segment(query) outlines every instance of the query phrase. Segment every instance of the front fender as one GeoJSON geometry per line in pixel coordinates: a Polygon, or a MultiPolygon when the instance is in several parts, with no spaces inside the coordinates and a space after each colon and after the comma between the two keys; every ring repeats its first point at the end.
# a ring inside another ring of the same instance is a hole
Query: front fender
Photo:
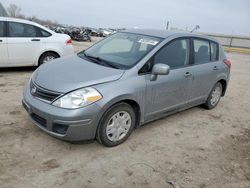
{"type": "Polygon", "coordinates": [[[140,122],[143,122],[144,120],[143,116],[144,112],[144,104],[137,100],[137,97],[131,94],[123,94],[125,95],[121,95],[116,97],[112,99],[106,103],[97,103],[102,109],[102,115],[112,106],[115,104],[116,104],[123,101],[128,100],[132,101],[138,104],[140,111],[139,109],[140,113],[140,122]]]}
{"type": "Polygon", "coordinates": [[[94,86],[103,96],[103,98],[99,101],[97,103],[102,109],[102,113],[103,113],[113,105],[119,102],[126,100],[130,100],[138,104],[141,114],[141,121],[145,120],[144,119],[145,99],[145,94],[146,87],[145,78],[143,77],[134,77],[132,76],[126,79],[122,79],[122,78],[116,81],[111,82],[98,85],[94,86]]]}

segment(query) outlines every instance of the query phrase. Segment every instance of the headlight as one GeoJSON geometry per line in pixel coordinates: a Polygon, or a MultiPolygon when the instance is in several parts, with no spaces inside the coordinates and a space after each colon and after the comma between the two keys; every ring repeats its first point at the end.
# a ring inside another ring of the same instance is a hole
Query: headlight
{"type": "Polygon", "coordinates": [[[96,89],[89,87],[87,88],[79,89],[65,95],[53,102],[52,105],[63,108],[74,109],[86,106],[99,100],[103,97],[102,96],[96,89]]]}

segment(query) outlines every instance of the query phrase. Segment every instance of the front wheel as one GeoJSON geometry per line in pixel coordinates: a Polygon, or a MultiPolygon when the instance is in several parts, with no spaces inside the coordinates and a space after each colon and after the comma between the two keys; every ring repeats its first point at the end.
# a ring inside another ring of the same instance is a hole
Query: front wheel
{"type": "Polygon", "coordinates": [[[212,108],[216,107],[220,100],[222,95],[222,91],[223,89],[221,83],[217,82],[219,83],[216,83],[209,95],[207,100],[205,104],[204,105],[205,108],[208,109],[214,109],[212,108]]]}
{"type": "Polygon", "coordinates": [[[97,141],[102,144],[108,147],[110,147],[118,145],[124,142],[130,135],[135,125],[135,113],[131,106],[126,103],[120,103],[113,106],[105,113],[100,122],[99,125],[97,132],[97,141]]]}

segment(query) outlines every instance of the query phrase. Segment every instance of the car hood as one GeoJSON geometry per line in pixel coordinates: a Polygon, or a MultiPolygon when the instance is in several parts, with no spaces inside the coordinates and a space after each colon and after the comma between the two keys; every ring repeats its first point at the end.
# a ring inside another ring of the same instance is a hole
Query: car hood
{"type": "Polygon", "coordinates": [[[81,58],[76,55],[60,58],[42,65],[33,73],[32,80],[39,86],[49,90],[64,93],[80,88],[84,87],[117,80],[123,75],[124,71],[125,70],[121,70],[99,65],[81,58]]]}

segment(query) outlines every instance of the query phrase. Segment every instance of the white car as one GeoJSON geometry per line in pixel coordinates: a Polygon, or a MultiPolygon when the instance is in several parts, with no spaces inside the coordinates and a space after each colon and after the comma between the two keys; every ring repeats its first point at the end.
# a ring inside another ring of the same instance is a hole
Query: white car
{"type": "Polygon", "coordinates": [[[68,35],[56,33],[36,23],[27,20],[5,17],[0,17],[0,67],[7,67],[30,66],[38,66],[50,60],[60,57],[73,54],[74,50],[71,39],[68,35]]]}

